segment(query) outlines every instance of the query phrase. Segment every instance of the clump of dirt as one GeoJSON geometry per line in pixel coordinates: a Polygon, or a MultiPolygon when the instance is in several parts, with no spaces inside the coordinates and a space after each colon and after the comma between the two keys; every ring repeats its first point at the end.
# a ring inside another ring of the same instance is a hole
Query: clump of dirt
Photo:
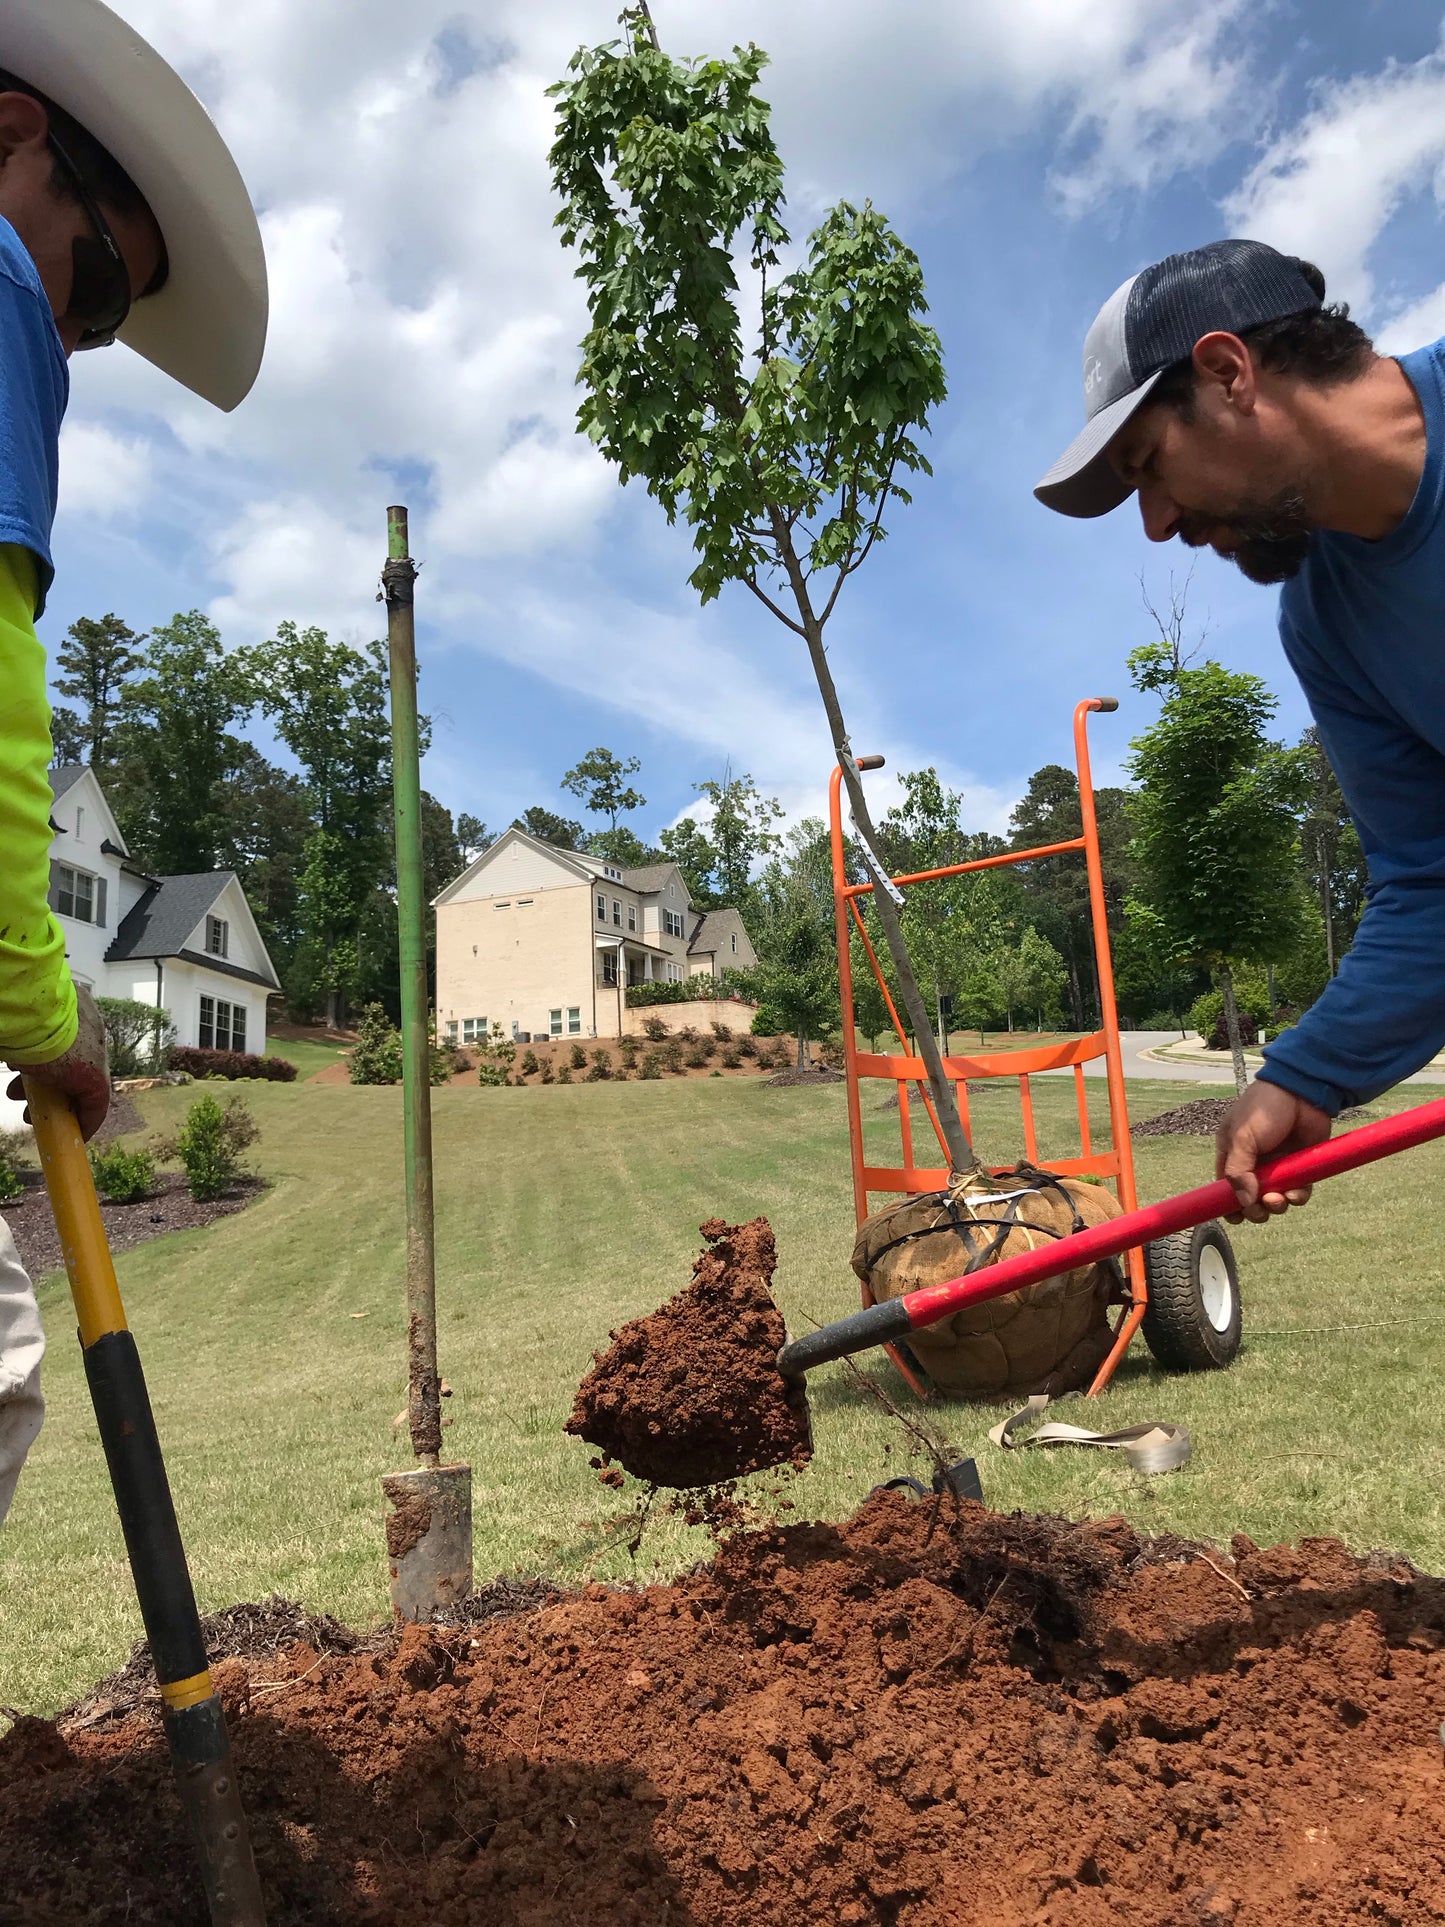
{"type": "MultiPolygon", "coordinates": [[[[1213,1136],[1233,1103],[1234,1099],[1202,1098],[1140,1121],[1131,1127],[1131,1136],[1137,1138],[1179,1135],[1213,1136]]],[[[1340,1121],[1348,1121],[1373,1117],[1377,1114],[1363,1107],[1351,1107],[1338,1113],[1340,1121]]]]}
{"type": "Polygon", "coordinates": [[[636,1477],[666,1487],[715,1486],[752,1472],[785,1464],[804,1465],[811,1456],[806,1393],[780,1376],[774,1360],[787,1335],[768,1287],[776,1265],[775,1240],[765,1217],[737,1227],[713,1218],[699,1227],[707,1245],[695,1264],[692,1284],[655,1312],[622,1327],[582,1381],[565,1430],[590,1442],[636,1477]]]}
{"type": "MultiPolygon", "coordinates": [[[[350,1927],[556,1927],[795,1927],[801,1920],[865,1927],[1324,1927],[1437,1921],[1445,1911],[1439,1724],[1445,1713],[1445,1584],[1395,1564],[1361,1562],[1329,1538],[1266,1550],[1141,1543],[1122,1518],[1088,1523],[993,1515],[967,1502],[929,1537],[930,1506],[887,1492],[843,1525],[807,1524],[733,1537],[711,1565],[671,1584],[618,1593],[594,1585],[512,1618],[455,1630],[410,1627],[375,1652],[325,1655],[303,1642],[282,1659],[230,1662],[248,1675],[229,1695],[235,1749],[270,1920],[350,1927]]],[[[158,1723],[138,1715],[116,1730],[69,1733],[26,1719],[0,1741],[0,1919],[37,1927],[186,1927],[205,1916],[158,1723]]]]}

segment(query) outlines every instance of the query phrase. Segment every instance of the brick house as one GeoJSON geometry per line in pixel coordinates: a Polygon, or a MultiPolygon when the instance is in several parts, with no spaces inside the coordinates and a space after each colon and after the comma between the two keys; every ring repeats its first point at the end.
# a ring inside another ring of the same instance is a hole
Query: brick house
{"type": "Polygon", "coordinates": [[[735,909],[696,910],[678,867],[666,862],[627,870],[599,856],[562,850],[513,828],[473,861],[434,901],[437,935],[437,1016],[442,1035],[467,1043],[498,1024],[509,1037],[614,1037],[623,1034],[626,990],[636,984],[721,978],[728,970],[752,968],[757,957],[741,916],[735,909]]]}

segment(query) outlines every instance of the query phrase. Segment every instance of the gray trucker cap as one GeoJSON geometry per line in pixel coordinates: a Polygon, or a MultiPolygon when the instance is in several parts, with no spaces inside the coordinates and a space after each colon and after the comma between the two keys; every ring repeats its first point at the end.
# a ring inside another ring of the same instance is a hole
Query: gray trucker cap
{"type": "Polygon", "coordinates": [[[1090,327],[1084,343],[1084,393],[1086,426],[1035,488],[1035,496],[1049,508],[1074,517],[1098,517],[1120,505],[1133,491],[1120,482],[1106,458],[1107,445],[1147,398],[1163,371],[1192,355],[1196,341],[1212,331],[1240,334],[1250,327],[1323,304],[1323,280],[1316,268],[1259,242],[1235,239],[1172,255],[1127,280],[1109,297],[1090,327]]]}

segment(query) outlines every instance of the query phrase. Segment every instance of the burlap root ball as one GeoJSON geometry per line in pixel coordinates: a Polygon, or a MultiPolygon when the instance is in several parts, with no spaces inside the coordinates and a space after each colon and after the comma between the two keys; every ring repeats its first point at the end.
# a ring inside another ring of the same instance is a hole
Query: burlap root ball
{"type": "MultiPolygon", "coordinates": [[[[1064,1394],[1087,1386],[1113,1343],[1106,1310],[1119,1297],[1117,1270],[1107,1264],[1086,1267],[966,1309],[913,1334],[907,1342],[939,1389],[956,1397],[982,1399],[1064,1394]]],[[[959,1276],[971,1268],[968,1239],[955,1227],[946,1195],[935,1193],[903,1200],[869,1217],[859,1229],[852,1266],[880,1302],[959,1276]],[[907,1233],[928,1231],[898,1244],[907,1233]]],[[[1048,1232],[1069,1235],[1077,1215],[1085,1228],[1120,1215],[1122,1207],[1108,1190],[1066,1176],[1037,1187],[1041,1173],[1025,1166],[953,1195],[959,1215],[971,1223],[975,1249],[985,1249],[998,1235],[988,1229],[1014,1211],[1016,1220],[986,1263],[990,1265],[1052,1241],[1048,1232]],[[979,1198],[1025,1189],[1028,1195],[1008,1203],[978,1202],[979,1198]]]]}

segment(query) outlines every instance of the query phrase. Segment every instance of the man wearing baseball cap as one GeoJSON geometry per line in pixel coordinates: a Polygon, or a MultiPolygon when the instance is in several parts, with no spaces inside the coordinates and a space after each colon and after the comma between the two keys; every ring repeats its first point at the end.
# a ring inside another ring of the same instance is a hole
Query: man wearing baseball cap
{"type": "MultiPolygon", "coordinates": [[[[256,214],[230,154],[199,103],[172,69],[101,0],[8,0],[0,14],[0,1056],[14,1069],[66,1092],[88,1139],[105,1119],[110,1097],[102,1026],[88,994],[77,995],[66,963],[63,934],[48,905],[51,794],[46,774],[51,754],[44,653],[34,630],[54,574],[49,538],[56,505],[59,431],[69,395],[69,356],[121,340],[194,392],[226,410],[250,390],[263,352],[267,317],[267,276],[256,214]]],[[[0,1219],[0,1521],[44,1412],[38,1380],[43,1338],[34,1296],[7,1226],[0,1219]]]]}
{"type": "Polygon", "coordinates": [[[1260,1158],[1328,1138],[1335,1114],[1410,1075],[1445,1045],[1445,339],[1396,359],[1380,356],[1343,306],[1325,306],[1325,282],[1316,267],[1256,242],[1231,239],[1167,258],[1128,280],[1103,306],[1084,341],[1085,428],[1034,491],[1047,506],[1074,517],[1102,516],[1136,493],[1148,537],[1212,547],[1256,583],[1281,583],[1279,630],[1362,840],[1369,871],[1368,906],[1340,971],[1298,1023],[1266,1048],[1264,1066],[1219,1129],[1218,1171],[1233,1182],[1244,1215],[1256,1221],[1308,1199],[1308,1190],[1261,1194],[1254,1172],[1260,1158]]]}

